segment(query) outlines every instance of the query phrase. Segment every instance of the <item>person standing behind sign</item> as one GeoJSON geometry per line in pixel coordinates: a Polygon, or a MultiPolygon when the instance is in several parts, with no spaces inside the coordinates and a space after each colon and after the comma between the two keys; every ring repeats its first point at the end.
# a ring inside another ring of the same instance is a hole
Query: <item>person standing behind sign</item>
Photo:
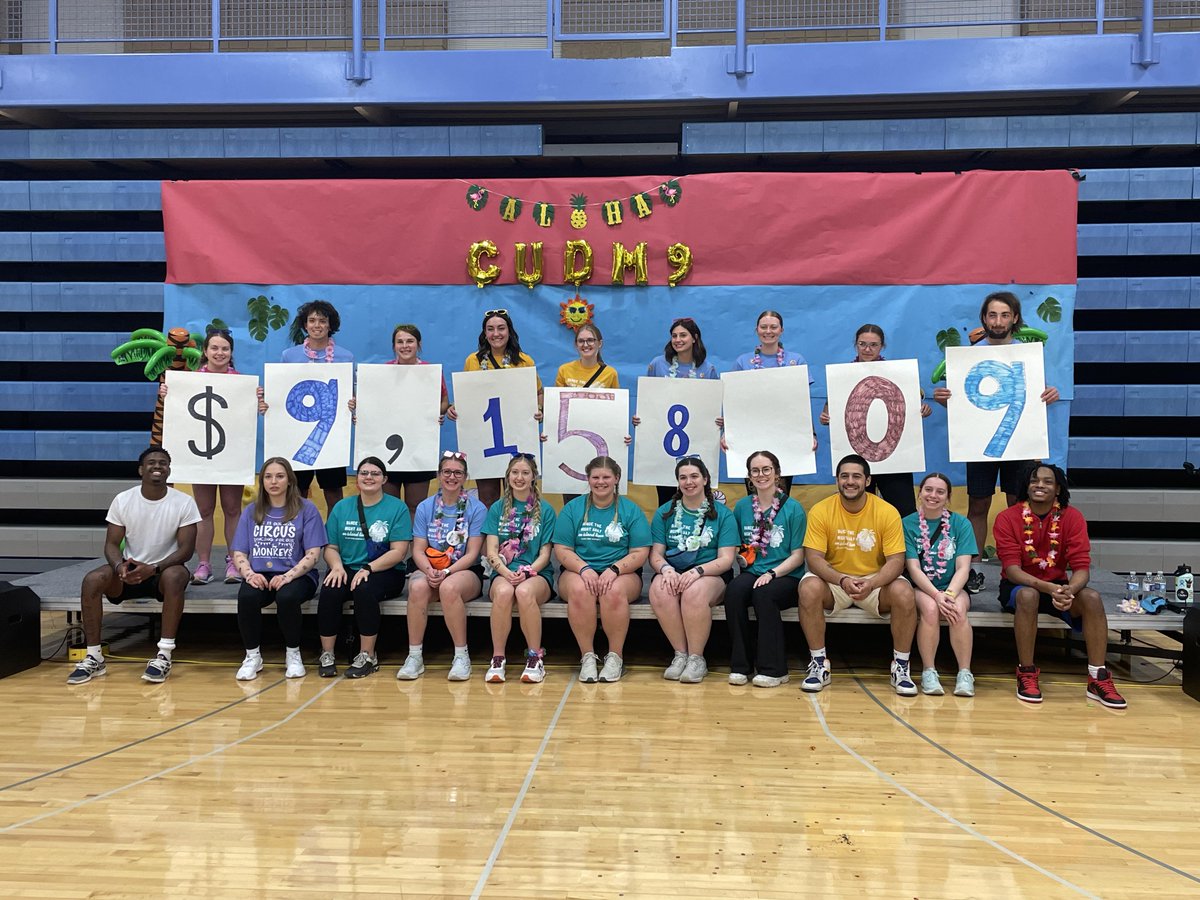
{"type": "MultiPolygon", "coordinates": [[[[429,484],[436,476],[436,471],[395,472],[384,487],[386,493],[399,498],[403,488],[403,498],[410,511],[410,515],[415,516],[417,506],[428,496],[429,484]]],[[[420,357],[422,334],[415,324],[397,324],[393,330],[392,341],[395,358],[386,364],[392,365],[428,365],[420,357]]],[[[438,425],[442,424],[445,415],[450,405],[444,375],[441,384],[441,395],[438,425]]]]}
{"type": "MultiPolygon", "coordinates": [[[[478,340],[478,349],[465,359],[464,372],[472,372],[524,367],[536,368],[536,364],[530,356],[521,351],[519,337],[507,310],[502,308],[485,311],[478,340]]],[[[501,479],[497,478],[477,479],[476,485],[479,501],[483,504],[485,511],[501,497],[501,479]]],[[[537,380],[538,411],[534,417],[540,422],[543,399],[543,386],[539,376],[537,380]]],[[[452,403],[446,413],[452,421],[458,419],[455,408],[452,403]]]]}
{"type": "MultiPolygon", "coordinates": [[[[231,547],[242,510],[241,502],[243,491],[242,485],[193,484],[192,492],[201,516],[196,533],[197,568],[191,579],[192,584],[201,585],[210,583],[214,577],[210,562],[212,548],[214,541],[214,515],[218,494],[223,514],[223,529],[227,549],[231,547]]],[[[202,362],[198,372],[221,374],[238,374],[233,361],[234,340],[229,330],[208,328],[202,347],[202,362]]],[[[224,580],[228,585],[239,582],[238,572],[231,556],[227,554],[224,580]]],[[[166,398],[168,389],[165,382],[160,385],[159,396],[166,398]]]]}
{"type": "MultiPolygon", "coordinates": [[[[916,512],[916,504],[912,473],[887,473],[872,475],[870,490],[896,508],[902,518],[916,512]]],[[[853,362],[871,362],[884,359],[882,352],[886,345],[885,334],[880,326],[868,323],[861,326],[855,334],[856,355],[853,362]]],[[[828,425],[830,420],[827,402],[820,416],[821,424],[828,425]]],[[[920,409],[922,418],[928,417],[932,411],[931,407],[922,400],[920,409]]]]}

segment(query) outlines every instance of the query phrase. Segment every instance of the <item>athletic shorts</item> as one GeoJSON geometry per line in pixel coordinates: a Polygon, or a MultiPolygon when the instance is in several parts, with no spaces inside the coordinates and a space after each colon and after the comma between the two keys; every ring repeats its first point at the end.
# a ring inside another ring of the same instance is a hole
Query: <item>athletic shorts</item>
{"type": "Polygon", "coordinates": [[[1004,493],[1015,495],[1020,491],[1022,478],[1032,460],[1016,460],[1012,461],[986,461],[966,463],[966,476],[968,497],[991,497],[995,492],[998,473],[1001,489],[1004,493]]]}
{"type": "MultiPolygon", "coordinates": [[[[1058,610],[1053,604],[1052,597],[1048,593],[1039,592],[1039,614],[1044,614],[1061,619],[1070,626],[1073,631],[1078,632],[1082,631],[1082,618],[1073,616],[1070,611],[1058,610]]],[[[1015,594],[1017,590],[1025,586],[1013,584],[1006,579],[1002,579],[999,586],[998,600],[1003,611],[1014,615],[1016,610],[1015,594]]],[[[1053,583],[1064,585],[1069,582],[1062,580],[1053,583]]]]}
{"type": "Polygon", "coordinates": [[[315,475],[318,485],[324,490],[331,490],[344,488],[348,481],[346,470],[343,466],[316,470],[304,470],[295,472],[301,494],[306,494],[311,487],[315,475]]]}

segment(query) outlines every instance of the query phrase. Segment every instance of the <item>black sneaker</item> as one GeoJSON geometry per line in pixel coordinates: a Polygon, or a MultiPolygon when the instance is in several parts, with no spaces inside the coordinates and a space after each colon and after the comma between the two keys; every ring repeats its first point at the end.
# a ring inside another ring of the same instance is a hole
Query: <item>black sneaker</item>
{"type": "Polygon", "coordinates": [[[325,678],[336,677],[337,674],[335,654],[331,651],[324,651],[320,654],[318,668],[319,676],[325,678]]]}
{"type": "Polygon", "coordinates": [[[978,594],[983,590],[985,583],[985,577],[983,572],[972,569],[965,587],[966,591],[971,594],[978,594]]]}
{"type": "Polygon", "coordinates": [[[351,666],[346,669],[345,675],[347,678],[354,679],[366,677],[378,671],[379,665],[377,657],[371,656],[364,652],[360,652],[355,658],[351,666]]]}

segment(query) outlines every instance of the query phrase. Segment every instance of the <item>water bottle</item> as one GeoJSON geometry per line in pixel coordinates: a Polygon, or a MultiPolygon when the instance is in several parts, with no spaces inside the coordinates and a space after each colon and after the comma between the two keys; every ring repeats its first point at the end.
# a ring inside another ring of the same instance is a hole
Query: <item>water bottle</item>
{"type": "Polygon", "coordinates": [[[1164,573],[1160,570],[1155,574],[1151,584],[1151,592],[1154,597],[1166,599],[1166,585],[1164,573]]]}
{"type": "Polygon", "coordinates": [[[1143,596],[1149,596],[1152,590],[1151,586],[1152,572],[1147,571],[1141,580],[1140,588],[1143,596]]]}
{"type": "Polygon", "coordinates": [[[1127,579],[1124,600],[1127,601],[1137,602],[1139,598],[1138,594],[1139,590],[1139,580],[1136,572],[1130,571],[1127,579]]]}
{"type": "Polygon", "coordinates": [[[1180,565],[1174,573],[1175,585],[1175,599],[1177,603],[1187,606],[1191,606],[1193,602],[1193,574],[1189,565],[1180,565]]]}

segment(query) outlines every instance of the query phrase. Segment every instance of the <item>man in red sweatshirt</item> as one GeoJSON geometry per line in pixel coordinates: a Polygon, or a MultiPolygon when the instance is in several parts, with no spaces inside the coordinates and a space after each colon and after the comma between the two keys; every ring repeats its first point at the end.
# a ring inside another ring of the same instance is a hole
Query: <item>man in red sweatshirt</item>
{"type": "Polygon", "coordinates": [[[1076,508],[1069,506],[1069,493],[1064,473],[1056,466],[1035,462],[1020,487],[1017,504],[998,514],[992,533],[1004,572],[998,596],[1002,608],[1014,614],[1014,628],[1018,654],[1017,697],[1025,702],[1040,703],[1043,699],[1039,684],[1040,670],[1033,664],[1039,612],[1060,616],[1083,633],[1088,657],[1087,697],[1110,708],[1121,709],[1128,705],[1115,688],[1105,661],[1108,628],[1106,614],[1099,592],[1087,586],[1090,574],[1090,545],[1085,518],[1076,508]]]}

